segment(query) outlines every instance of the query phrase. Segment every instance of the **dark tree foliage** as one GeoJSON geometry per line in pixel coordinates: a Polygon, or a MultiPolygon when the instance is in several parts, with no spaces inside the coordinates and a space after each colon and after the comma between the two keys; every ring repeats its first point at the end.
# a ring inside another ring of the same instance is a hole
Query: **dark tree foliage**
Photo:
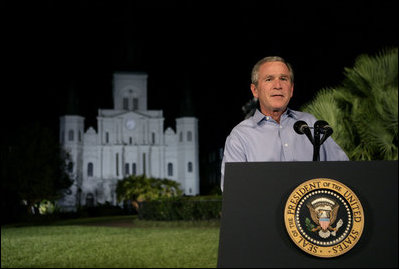
{"type": "Polygon", "coordinates": [[[326,120],[334,129],[333,138],[346,152],[350,160],[398,160],[398,47],[383,49],[376,55],[363,54],[357,57],[353,67],[344,69],[345,80],[338,87],[322,89],[310,103],[303,107],[303,110],[312,114],[317,118],[326,120]]]}
{"type": "Polygon", "coordinates": [[[2,143],[1,150],[1,205],[4,218],[2,222],[16,219],[24,208],[26,213],[30,207],[44,199],[51,200],[56,200],[71,186],[72,182],[67,173],[65,168],[67,155],[62,149],[55,135],[47,128],[41,126],[37,123],[33,123],[16,130],[14,134],[10,134],[2,143]]]}

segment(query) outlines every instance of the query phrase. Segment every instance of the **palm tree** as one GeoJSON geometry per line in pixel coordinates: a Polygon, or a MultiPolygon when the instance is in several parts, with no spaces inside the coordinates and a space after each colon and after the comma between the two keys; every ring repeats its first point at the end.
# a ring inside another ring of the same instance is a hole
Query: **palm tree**
{"type": "Polygon", "coordinates": [[[357,58],[353,67],[344,69],[345,78],[342,84],[335,88],[322,89],[310,103],[305,105],[302,110],[310,113],[321,119],[326,120],[334,129],[333,138],[344,150],[351,160],[398,160],[398,48],[383,50],[375,56],[361,55],[357,58]]]}

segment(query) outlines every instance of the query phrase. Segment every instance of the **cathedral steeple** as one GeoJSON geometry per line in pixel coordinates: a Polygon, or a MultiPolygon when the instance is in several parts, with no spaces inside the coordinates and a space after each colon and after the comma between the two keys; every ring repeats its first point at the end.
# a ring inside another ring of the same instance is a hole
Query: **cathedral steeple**
{"type": "Polygon", "coordinates": [[[79,115],[80,111],[79,106],[79,101],[76,86],[76,84],[74,80],[72,80],[71,82],[70,80],[67,90],[67,100],[66,111],[66,115],[79,115]]]}
{"type": "Polygon", "coordinates": [[[195,109],[193,101],[192,85],[191,85],[189,76],[185,75],[183,80],[182,87],[180,90],[181,91],[181,95],[180,108],[179,115],[182,117],[193,117],[195,113],[195,109]]]}
{"type": "Polygon", "coordinates": [[[113,87],[114,109],[119,110],[128,110],[133,111],[138,110],[143,111],[147,110],[147,79],[148,75],[146,73],[132,72],[119,72],[114,74],[113,81],[113,87]]]}

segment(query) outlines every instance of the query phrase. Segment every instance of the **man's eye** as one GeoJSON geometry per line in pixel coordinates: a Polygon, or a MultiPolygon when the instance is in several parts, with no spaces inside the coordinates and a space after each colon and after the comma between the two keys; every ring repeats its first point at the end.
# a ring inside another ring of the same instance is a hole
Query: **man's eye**
{"type": "Polygon", "coordinates": [[[284,81],[287,81],[289,79],[286,77],[281,77],[280,79],[284,81]]]}
{"type": "Polygon", "coordinates": [[[271,81],[273,79],[270,77],[268,77],[264,80],[267,81],[271,81]]]}

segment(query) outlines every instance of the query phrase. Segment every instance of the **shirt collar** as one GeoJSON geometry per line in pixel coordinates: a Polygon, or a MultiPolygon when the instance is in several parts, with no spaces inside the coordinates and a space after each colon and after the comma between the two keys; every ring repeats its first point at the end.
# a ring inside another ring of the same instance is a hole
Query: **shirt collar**
{"type": "MultiPolygon", "coordinates": [[[[253,116],[253,120],[254,124],[258,124],[262,121],[264,120],[269,121],[273,119],[269,116],[265,116],[265,115],[261,113],[259,109],[256,109],[256,110],[253,116]]],[[[288,109],[282,114],[281,118],[284,119],[288,117],[295,118],[296,120],[298,115],[297,115],[296,111],[290,109],[290,108],[286,108],[288,109]]]]}
{"type": "Polygon", "coordinates": [[[288,107],[286,111],[287,112],[283,113],[287,115],[287,117],[290,117],[294,119],[298,119],[298,115],[297,111],[293,110],[289,108],[288,107]]]}

